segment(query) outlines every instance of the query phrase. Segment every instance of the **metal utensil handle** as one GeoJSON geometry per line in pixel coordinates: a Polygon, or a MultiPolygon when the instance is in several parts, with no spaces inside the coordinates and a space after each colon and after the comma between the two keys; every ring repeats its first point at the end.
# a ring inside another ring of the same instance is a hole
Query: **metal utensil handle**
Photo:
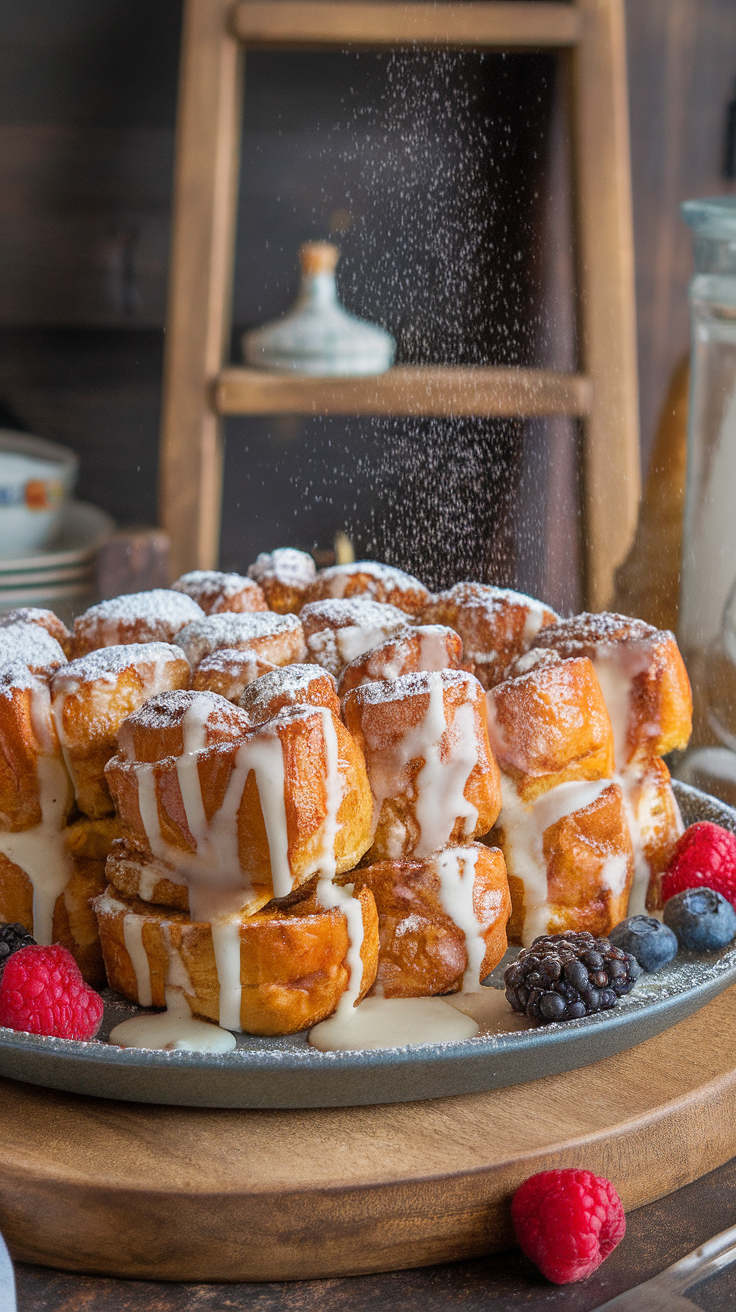
{"type": "Polygon", "coordinates": [[[16,1312],[16,1297],[13,1267],[7,1247],[0,1233],[0,1309],[4,1312],[16,1312]]]}
{"type": "Polygon", "coordinates": [[[659,1283],[675,1292],[681,1293],[736,1261],[736,1226],[732,1226],[711,1238],[661,1273],[657,1279],[659,1283]]]}

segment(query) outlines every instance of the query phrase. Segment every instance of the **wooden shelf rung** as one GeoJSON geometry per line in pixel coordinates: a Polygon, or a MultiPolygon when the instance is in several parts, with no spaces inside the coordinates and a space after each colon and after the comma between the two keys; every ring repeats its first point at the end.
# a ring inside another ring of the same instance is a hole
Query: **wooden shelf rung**
{"type": "Polygon", "coordinates": [[[236,367],[223,369],[215,385],[215,408],[220,415],[311,414],[327,415],[464,416],[531,418],[558,415],[585,417],[591,409],[591,383],[585,375],[535,369],[482,367],[398,366],[383,374],[369,377],[307,377],[236,367]]]}
{"type": "Polygon", "coordinates": [[[577,44],[580,34],[579,14],[573,4],[560,3],[502,2],[479,0],[475,3],[388,3],[384,2],[354,3],[310,2],[306,0],[240,0],[232,12],[232,30],[246,46],[353,46],[374,47],[411,45],[486,48],[490,47],[509,48],[569,47],[577,44]]]}

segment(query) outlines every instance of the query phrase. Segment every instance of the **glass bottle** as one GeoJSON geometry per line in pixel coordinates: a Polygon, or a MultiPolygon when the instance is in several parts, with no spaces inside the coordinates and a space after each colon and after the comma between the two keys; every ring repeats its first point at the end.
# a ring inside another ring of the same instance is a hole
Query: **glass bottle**
{"type": "Polygon", "coordinates": [[[736,196],[684,202],[682,214],[693,231],[695,272],[690,287],[691,331],[691,372],[686,489],[678,636],[693,686],[695,715],[693,745],[677,774],[732,800],[736,777],[736,523],[736,196]]]}

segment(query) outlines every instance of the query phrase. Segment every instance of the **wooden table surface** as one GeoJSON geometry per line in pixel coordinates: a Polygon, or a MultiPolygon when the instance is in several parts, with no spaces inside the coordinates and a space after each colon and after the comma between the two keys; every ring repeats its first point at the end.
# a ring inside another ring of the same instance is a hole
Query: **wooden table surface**
{"type": "MultiPolygon", "coordinates": [[[[556,1287],[544,1281],[521,1254],[514,1252],[477,1260],[378,1275],[314,1281],[264,1284],[182,1285],[75,1276],[25,1264],[17,1267],[19,1312],[359,1312],[488,1312],[512,1312],[521,1308],[528,1312],[559,1307],[568,1312],[588,1312],[623,1290],[649,1278],[718,1231],[736,1223],[736,1157],[729,1163],[664,1199],[629,1214],[625,1240],[593,1277],[580,1284],[556,1287]]],[[[705,1312],[732,1312],[736,1306],[736,1265],[696,1290],[689,1297],[705,1312]]]]}

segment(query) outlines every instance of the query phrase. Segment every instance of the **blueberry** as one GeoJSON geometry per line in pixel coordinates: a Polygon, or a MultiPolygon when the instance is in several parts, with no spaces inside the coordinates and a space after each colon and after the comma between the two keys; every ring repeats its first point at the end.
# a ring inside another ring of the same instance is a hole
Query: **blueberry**
{"type": "Polygon", "coordinates": [[[645,915],[636,915],[621,922],[609,933],[610,943],[632,955],[646,972],[654,972],[672,960],[678,951],[678,940],[673,930],[656,919],[645,915]]]}
{"type": "Polygon", "coordinates": [[[736,935],[736,912],[731,904],[719,893],[707,887],[699,887],[685,890],[668,900],[663,911],[664,923],[674,931],[681,947],[697,952],[714,951],[727,945],[736,935]]]}

